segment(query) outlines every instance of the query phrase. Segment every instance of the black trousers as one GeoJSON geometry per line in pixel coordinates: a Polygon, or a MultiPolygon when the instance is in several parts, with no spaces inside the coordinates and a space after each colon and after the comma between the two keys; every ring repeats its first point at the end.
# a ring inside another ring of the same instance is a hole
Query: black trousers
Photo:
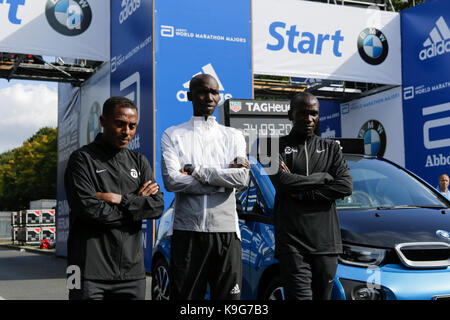
{"type": "Polygon", "coordinates": [[[278,256],[280,267],[281,275],[284,287],[285,297],[288,300],[329,300],[330,298],[337,267],[337,255],[304,254],[294,253],[286,253],[278,256]]]}
{"type": "Polygon", "coordinates": [[[146,279],[140,279],[136,280],[122,281],[81,280],[81,289],[73,289],[69,290],[69,300],[145,300],[146,286],[146,279]]]}
{"type": "Polygon", "coordinates": [[[172,237],[171,244],[170,281],[170,296],[171,300],[200,300],[204,299],[208,282],[210,287],[210,296],[211,300],[239,300],[241,291],[242,277],[241,243],[236,234],[237,233],[215,233],[197,232],[174,230],[172,237]]]}

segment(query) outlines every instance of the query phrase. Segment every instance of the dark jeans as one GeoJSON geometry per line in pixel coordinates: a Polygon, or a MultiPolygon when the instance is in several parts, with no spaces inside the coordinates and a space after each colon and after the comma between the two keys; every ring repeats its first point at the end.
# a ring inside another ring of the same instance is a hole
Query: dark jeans
{"type": "Polygon", "coordinates": [[[75,289],[69,290],[69,300],[145,300],[146,284],[146,279],[137,279],[139,280],[122,281],[82,280],[80,290],[75,289]]]}
{"type": "Polygon", "coordinates": [[[330,298],[337,267],[337,255],[331,255],[307,254],[303,255],[298,253],[291,253],[287,254],[281,254],[278,258],[280,265],[280,270],[285,292],[285,296],[287,300],[329,300],[330,298]]]}
{"type": "Polygon", "coordinates": [[[212,233],[184,231],[174,230],[171,242],[171,262],[170,264],[171,282],[170,300],[199,300],[204,299],[206,291],[207,283],[209,283],[211,300],[239,300],[241,291],[242,279],[241,243],[235,232],[227,233],[212,233]]]}

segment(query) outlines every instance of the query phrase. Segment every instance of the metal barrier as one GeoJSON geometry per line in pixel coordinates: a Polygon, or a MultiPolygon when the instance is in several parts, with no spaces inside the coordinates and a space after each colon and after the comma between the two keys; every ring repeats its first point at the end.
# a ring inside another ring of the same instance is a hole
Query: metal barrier
{"type": "Polygon", "coordinates": [[[11,212],[0,212],[0,240],[11,240],[11,212]]]}

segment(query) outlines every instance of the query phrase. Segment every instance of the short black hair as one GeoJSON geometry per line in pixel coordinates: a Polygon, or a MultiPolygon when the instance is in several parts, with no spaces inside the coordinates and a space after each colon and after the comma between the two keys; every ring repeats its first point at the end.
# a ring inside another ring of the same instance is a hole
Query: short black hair
{"type": "Polygon", "coordinates": [[[102,111],[102,115],[104,116],[108,116],[112,114],[115,107],[118,106],[122,107],[135,109],[137,112],[137,107],[134,103],[134,102],[129,99],[125,97],[119,96],[114,96],[109,98],[104,102],[102,111]]]}
{"type": "Polygon", "coordinates": [[[292,117],[293,108],[295,107],[299,108],[305,105],[308,98],[312,98],[317,99],[314,95],[308,92],[300,92],[298,93],[297,93],[291,98],[290,103],[290,108],[288,112],[288,117],[291,121],[293,120],[292,117]]]}
{"type": "MultiPolygon", "coordinates": [[[[304,107],[306,104],[307,99],[316,99],[318,104],[319,104],[319,102],[316,96],[311,93],[307,92],[303,91],[305,92],[300,92],[296,94],[291,98],[290,103],[290,108],[288,111],[288,116],[289,120],[293,121],[293,111],[294,107],[299,108],[304,107]],[[297,104],[295,103],[297,100],[297,104]]],[[[320,129],[320,121],[318,121],[316,126],[314,132],[317,136],[321,136],[320,129]]]]}
{"type": "Polygon", "coordinates": [[[312,98],[317,99],[314,95],[308,92],[299,92],[292,97],[290,101],[290,105],[291,107],[294,103],[294,102],[298,100],[300,103],[300,107],[302,103],[303,104],[304,104],[307,98],[312,98]]]}

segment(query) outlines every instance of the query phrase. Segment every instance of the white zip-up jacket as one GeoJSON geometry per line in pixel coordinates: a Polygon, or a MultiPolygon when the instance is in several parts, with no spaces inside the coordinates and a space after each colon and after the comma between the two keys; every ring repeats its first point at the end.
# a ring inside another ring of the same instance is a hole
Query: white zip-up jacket
{"type": "Polygon", "coordinates": [[[246,157],[246,143],[243,135],[239,130],[218,124],[213,116],[206,118],[193,116],[189,121],[166,129],[161,139],[161,149],[162,159],[161,164],[163,181],[166,190],[175,193],[175,207],[172,226],[174,230],[183,230],[203,232],[236,232],[240,239],[236,207],[235,189],[246,185],[249,170],[245,168],[229,168],[229,164],[237,157],[246,157]],[[196,168],[191,175],[184,175],[179,171],[187,164],[191,164],[196,168]]]}

